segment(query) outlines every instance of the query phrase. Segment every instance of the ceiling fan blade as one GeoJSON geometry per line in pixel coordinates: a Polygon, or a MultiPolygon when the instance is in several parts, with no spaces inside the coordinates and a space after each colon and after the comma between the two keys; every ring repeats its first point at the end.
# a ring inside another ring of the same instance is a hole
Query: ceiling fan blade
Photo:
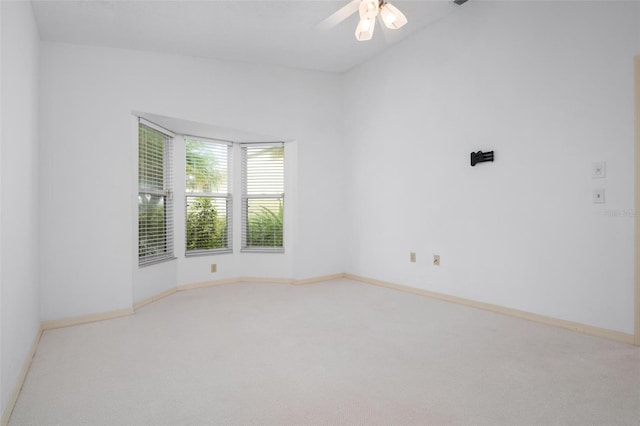
{"type": "Polygon", "coordinates": [[[341,8],[319,23],[316,28],[320,30],[328,30],[334,27],[357,11],[361,0],[353,0],[341,8]]]}
{"type": "Polygon", "coordinates": [[[389,3],[385,3],[382,7],[379,15],[387,28],[392,29],[399,29],[407,23],[407,20],[404,14],[396,7],[389,3]]]}

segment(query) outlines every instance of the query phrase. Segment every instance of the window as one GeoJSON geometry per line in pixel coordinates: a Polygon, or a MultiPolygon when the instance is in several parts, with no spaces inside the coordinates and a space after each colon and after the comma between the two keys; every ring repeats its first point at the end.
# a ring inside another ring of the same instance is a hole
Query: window
{"type": "Polygon", "coordinates": [[[284,177],[284,147],[282,143],[276,144],[243,144],[241,149],[242,159],[242,252],[284,252],[283,239],[284,177]]]}
{"type": "Polygon", "coordinates": [[[158,262],[174,258],[173,251],[173,208],[171,164],[172,160],[171,149],[171,136],[150,125],[144,124],[141,119],[139,126],[138,144],[139,156],[138,226],[139,266],[158,262]]]}
{"type": "Polygon", "coordinates": [[[186,255],[209,254],[213,252],[232,252],[232,214],[231,177],[231,144],[215,141],[191,138],[186,139],[186,255]]]}

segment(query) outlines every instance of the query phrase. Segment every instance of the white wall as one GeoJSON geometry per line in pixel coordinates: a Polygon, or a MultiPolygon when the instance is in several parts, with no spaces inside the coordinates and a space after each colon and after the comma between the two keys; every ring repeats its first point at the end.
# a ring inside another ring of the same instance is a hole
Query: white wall
{"type": "Polygon", "coordinates": [[[1,301],[0,406],[3,414],[22,368],[39,329],[38,290],[38,186],[38,63],[39,37],[29,2],[4,2],[0,3],[1,17],[1,81],[2,99],[1,120],[2,124],[0,152],[1,215],[0,296],[1,301]]]}
{"type": "Polygon", "coordinates": [[[335,249],[342,237],[341,212],[332,205],[337,198],[341,200],[343,164],[339,155],[342,147],[339,75],[247,65],[113,49],[43,43],[41,60],[42,110],[42,178],[41,299],[43,320],[123,309],[160,288],[133,289],[134,281],[155,275],[147,268],[140,274],[131,248],[135,231],[136,149],[130,113],[136,110],[298,141],[297,222],[294,231],[294,249],[277,258],[277,267],[264,256],[254,259],[247,255],[240,263],[225,254],[215,257],[220,272],[216,275],[209,273],[210,258],[188,259],[189,269],[176,268],[177,285],[233,276],[254,276],[275,275],[298,278],[342,272],[345,267],[341,252],[335,249]]]}
{"type": "Polygon", "coordinates": [[[351,168],[348,176],[350,205],[350,256],[348,272],[623,332],[633,333],[633,216],[610,217],[633,209],[634,174],[633,57],[640,52],[640,4],[629,2],[470,2],[448,17],[346,75],[345,138],[351,168]],[[495,150],[495,162],[469,167],[469,153],[480,150],[495,150]],[[607,179],[592,180],[590,168],[593,161],[606,161],[607,179]],[[590,202],[593,188],[605,187],[607,204],[597,205],[590,202]],[[441,267],[431,266],[432,254],[441,254],[441,267]],[[417,252],[418,263],[409,263],[409,252],[417,252]]]}

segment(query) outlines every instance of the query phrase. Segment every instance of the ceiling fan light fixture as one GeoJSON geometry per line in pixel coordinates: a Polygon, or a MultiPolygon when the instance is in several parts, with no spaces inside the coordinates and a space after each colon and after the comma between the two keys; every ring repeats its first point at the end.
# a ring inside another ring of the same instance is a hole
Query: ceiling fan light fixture
{"type": "Polygon", "coordinates": [[[375,18],[362,18],[359,22],[355,32],[356,39],[359,41],[366,41],[372,38],[375,26],[375,18]]]}
{"type": "Polygon", "coordinates": [[[361,20],[366,18],[370,18],[370,19],[374,18],[378,15],[379,9],[379,4],[378,0],[362,0],[359,6],[359,13],[361,20]]]}
{"type": "Polygon", "coordinates": [[[407,20],[404,14],[394,6],[388,3],[384,3],[380,8],[380,15],[383,22],[387,28],[392,29],[399,29],[407,23],[407,20]]]}

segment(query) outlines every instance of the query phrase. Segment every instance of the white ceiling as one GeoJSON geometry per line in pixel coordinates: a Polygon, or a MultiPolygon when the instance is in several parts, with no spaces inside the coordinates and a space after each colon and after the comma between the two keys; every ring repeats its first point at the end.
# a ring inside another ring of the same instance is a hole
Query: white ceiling
{"type": "Polygon", "coordinates": [[[377,25],[372,41],[359,42],[353,37],[358,18],[356,13],[330,30],[319,30],[316,25],[346,4],[350,0],[217,0],[195,1],[175,0],[169,1],[131,0],[105,1],[84,0],[64,1],[48,0],[34,1],[33,8],[42,41],[50,41],[150,51],[224,60],[268,64],[324,71],[343,72],[380,53],[391,45],[412,34],[465,7],[455,5],[451,0],[390,0],[408,17],[408,25],[393,32],[377,25]]]}

